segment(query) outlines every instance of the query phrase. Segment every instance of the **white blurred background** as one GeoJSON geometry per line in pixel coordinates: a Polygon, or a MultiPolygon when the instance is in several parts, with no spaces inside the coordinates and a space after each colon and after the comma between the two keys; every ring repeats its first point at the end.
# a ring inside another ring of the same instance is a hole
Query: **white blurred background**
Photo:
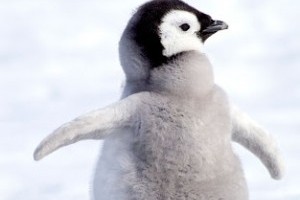
{"type": "MultiPolygon", "coordinates": [[[[121,85],[124,78],[118,59],[118,41],[123,29],[135,8],[144,2],[143,0],[106,0],[0,0],[0,198],[4,200],[44,200],[57,199],[88,200],[91,186],[91,179],[101,145],[101,141],[83,141],[62,149],[39,162],[33,161],[32,154],[37,144],[56,127],[87,111],[107,105],[118,100],[121,92],[121,85]]],[[[267,171],[255,157],[236,144],[236,151],[243,163],[252,200],[300,200],[300,175],[299,171],[300,137],[298,132],[300,128],[300,55],[299,1],[293,0],[248,0],[187,0],[188,3],[218,19],[226,21],[230,26],[229,30],[220,32],[209,39],[206,44],[206,50],[214,67],[216,82],[224,88],[230,96],[231,101],[248,113],[269,131],[278,141],[286,162],[286,174],[283,180],[275,181],[270,178],[267,171]]]]}

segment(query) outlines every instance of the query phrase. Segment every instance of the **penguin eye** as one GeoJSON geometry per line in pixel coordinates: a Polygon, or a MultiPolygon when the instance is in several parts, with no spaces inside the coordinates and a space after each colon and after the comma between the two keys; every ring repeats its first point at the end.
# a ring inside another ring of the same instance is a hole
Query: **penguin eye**
{"type": "Polygon", "coordinates": [[[184,31],[188,31],[190,29],[190,25],[186,23],[185,23],[181,25],[180,26],[181,30],[184,31]]]}

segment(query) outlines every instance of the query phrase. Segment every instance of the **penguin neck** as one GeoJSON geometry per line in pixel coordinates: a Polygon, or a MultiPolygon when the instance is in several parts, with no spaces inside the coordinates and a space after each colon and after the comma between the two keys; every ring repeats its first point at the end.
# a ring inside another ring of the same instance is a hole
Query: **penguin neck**
{"type": "Polygon", "coordinates": [[[205,54],[199,52],[193,51],[182,53],[174,57],[168,62],[159,67],[155,68],[151,70],[148,82],[148,89],[155,92],[178,96],[181,98],[195,98],[205,96],[213,89],[214,83],[214,79],[212,67],[208,59],[205,54]]]}

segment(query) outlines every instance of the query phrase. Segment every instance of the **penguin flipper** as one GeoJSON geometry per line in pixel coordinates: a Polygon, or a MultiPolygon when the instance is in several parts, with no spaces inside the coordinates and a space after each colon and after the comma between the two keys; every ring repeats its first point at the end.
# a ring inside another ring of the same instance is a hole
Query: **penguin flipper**
{"type": "Polygon", "coordinates": [[[270,174],[273,179],[281,179],[283,175],[284,171],[284,163],[275,140],[270,134],[261,127],[247,115],[239,110],[238,108],[234,107],[232,109],[232,140],[240,144],[246,148],[251,152],[258,157],[268,170],[270,174]]]}
{"type": "Polygon", "coordinates": [[[120,129],[134,125],[134,118],[135,112],[137,105],[140,101],[140,94],[135,94],[123,99],[118,102],[104,108],[95,110],[81,116],[63,125],[57,129],[42,141],[36,149],[34,153],[34,159],[39,160],[58,149],[64,146],[72,144],[81,140],[90,139],[103,139],[115,130],[120,129]]]}

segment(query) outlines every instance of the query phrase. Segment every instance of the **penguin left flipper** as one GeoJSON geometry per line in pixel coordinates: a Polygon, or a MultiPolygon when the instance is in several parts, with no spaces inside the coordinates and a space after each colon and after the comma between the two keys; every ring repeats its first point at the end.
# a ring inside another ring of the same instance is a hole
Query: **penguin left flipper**
{"type": "Polygon", "coordinates": [[[141,97],[142,93],[138,94],[134,94],[113,104],[102,109],[95,110],[81,116],[63,125],[57,129],[51,134],[42,141],[36,149],[34,153],[34,159],[39,160],[56,150],[62,147],[67,145],[72,144],[81,140],[90,139],[103,139],[115,130],[119,129],[133,125],[136,118],[134,115],[139,102],[141,102],[141,97]]]}
{"type": "Polygon", "coordinates": [[[268,170],[272,178],[277,180],[282,178],[284,171],[284,165],[283,160],[279,152],[276,142],[273,137],[248,116],[244,113],[239,110],[238,108],[233,106],[232,108],[232,140],[240,144],[246,148],[251,152],[258,157],[268,170]]]}

